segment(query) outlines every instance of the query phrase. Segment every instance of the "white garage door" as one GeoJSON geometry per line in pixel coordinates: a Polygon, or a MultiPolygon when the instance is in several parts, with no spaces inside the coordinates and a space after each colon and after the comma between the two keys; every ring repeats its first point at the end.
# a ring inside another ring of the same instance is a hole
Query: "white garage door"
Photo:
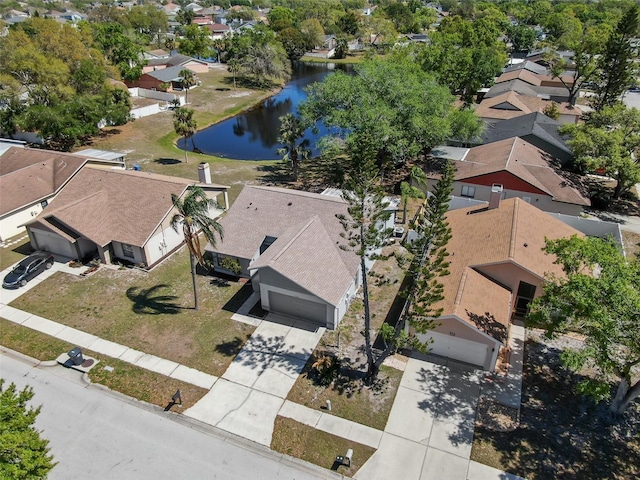
{"type": "Polygon", "coordinates": [[[491,354],[491,350],[487,345],[447,335],[434,332],[429,332],[429,336],[435,341],[430,345],[431,349],[431,353],[482,367],[486,364],[491,354]]]}
{"type": "Polygon", "coordinates": [[[269,291],[269,299],[270,311],[284,314],[303,319],[312,321],[324,326],[326,325],[326,316],[327,309],[325,304],[315,302],[283,294],[277,292],[269,291]]]}

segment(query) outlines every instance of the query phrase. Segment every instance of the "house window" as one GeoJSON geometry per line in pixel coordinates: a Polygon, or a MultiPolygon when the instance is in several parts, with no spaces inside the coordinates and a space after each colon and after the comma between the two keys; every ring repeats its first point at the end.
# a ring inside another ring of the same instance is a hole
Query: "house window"
{"type": "Polygon", "coordinates": [[[123,243],[122,246],[123,256],[130,258],[134,258],[134,253],[133,248],[131,245],[123,243]]]}
{"type": "Polygon", "coordinates": [[[475,194],[475,187],[463,185],[462,187],[461,194],[464,197],[474,198],[475,194]]]}

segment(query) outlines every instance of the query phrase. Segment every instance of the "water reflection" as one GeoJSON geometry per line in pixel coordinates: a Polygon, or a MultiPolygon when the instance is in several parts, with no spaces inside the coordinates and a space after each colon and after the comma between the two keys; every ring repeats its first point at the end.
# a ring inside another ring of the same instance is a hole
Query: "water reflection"
{"type": "MultiPolygon", "coordinates": [[[[279,94],[264,101],[259,105],[248,111],[198,132],[194,137],[195,144],[202,153],[235,159],[250,160],[271,160],[280,158],[275,151],[281,146],[277,141],[279,135],[280,117],[296,111],[297,105],[306,99],[305,88],[310,84],[321,80],[336,68],[350,69],[350,66],[327,64],[298,63],[294,67],[292,78],[279,94]]],[[[323,125],[318,125],[318,132],[315,134],[309,129],[304,136],[310,141],[312,156],[317,154],[315,147],[317,140],[326,134],[327,130],[323,125]]],[[[184,139],[179,139],[178,148],[186,148],[184,139]]],[[[187,150],[193,149],[190,141],[186,145],[187,150]]]]}

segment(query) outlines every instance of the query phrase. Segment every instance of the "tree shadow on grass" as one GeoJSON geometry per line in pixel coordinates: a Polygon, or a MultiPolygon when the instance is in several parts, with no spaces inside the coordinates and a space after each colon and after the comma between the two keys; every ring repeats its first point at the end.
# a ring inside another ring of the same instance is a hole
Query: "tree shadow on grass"
{"type": "Polygon", "coordinates": [[[165,284],[160,284],[146,289],[138,287],[131,287],[127,289],[126,294],[127,298],[133,302],[132,309],[134,313],[139,314],[157,315],[164,314],[178,314],[183,308],[173,301],[178,298],[173,295],[162,295],[158,294],[160,290],[170,287],[165,284]]]}
{"type": "Polygon", "coordinates": [[[154,160],[154,163],[157,163],[163,165],[173,165],[182,163],[182,161],[174,158],[158,158],[154,160]]]}
{"type": "Polygon", "coordinates": [[[292,182],[291,171],[287,163],[282,161],[280,161],[273,164],[265,165],[259,165],[256,169],[263,175],[258,179],[264,184],[280,184],[292,182]]]}
{"type": "Polygon", "coordinates": [[[640,427],[640,403],[636,401],[618,422],[612,422],[607,403],[596,404],[593,400],[575,393],[575,387],[584,377],[574,374],[563,367],[560,360],[561,350],[528,338],[525,350],[522,402],[519,427],[511,432],[496,431],[483,427],[476,427],[475,435],[479,450],[493,450],[501,468],[532,480],[571,479],[586,478],[594,480],[602,480],[614,478],[637,478],[640,473],[640,439],[637,434],[640,427]]]}
{"type": "Polygon", "coordinates": [[[244,340],[237,336],[233,339],[229,341],[221,343],[215,346],[215,351],[224,355],[228,357],[234,357],[239,353],[243,346],[250,336],[251,335],[246,335],[244,340]]]}

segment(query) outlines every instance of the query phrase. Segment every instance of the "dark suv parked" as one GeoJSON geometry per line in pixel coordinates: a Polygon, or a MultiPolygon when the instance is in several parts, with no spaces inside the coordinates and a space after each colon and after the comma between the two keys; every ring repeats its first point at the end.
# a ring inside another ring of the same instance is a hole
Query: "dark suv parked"
{"type": "Polygon", "coordinates": [[[3,288],[15,288],[26,285],[27,282],[38,275],[45,270],[51,268],[54,262],[54,256],[48,253],[34,253],[19,262],[11,272],[6,275],[3,281],[3,288]]]}

